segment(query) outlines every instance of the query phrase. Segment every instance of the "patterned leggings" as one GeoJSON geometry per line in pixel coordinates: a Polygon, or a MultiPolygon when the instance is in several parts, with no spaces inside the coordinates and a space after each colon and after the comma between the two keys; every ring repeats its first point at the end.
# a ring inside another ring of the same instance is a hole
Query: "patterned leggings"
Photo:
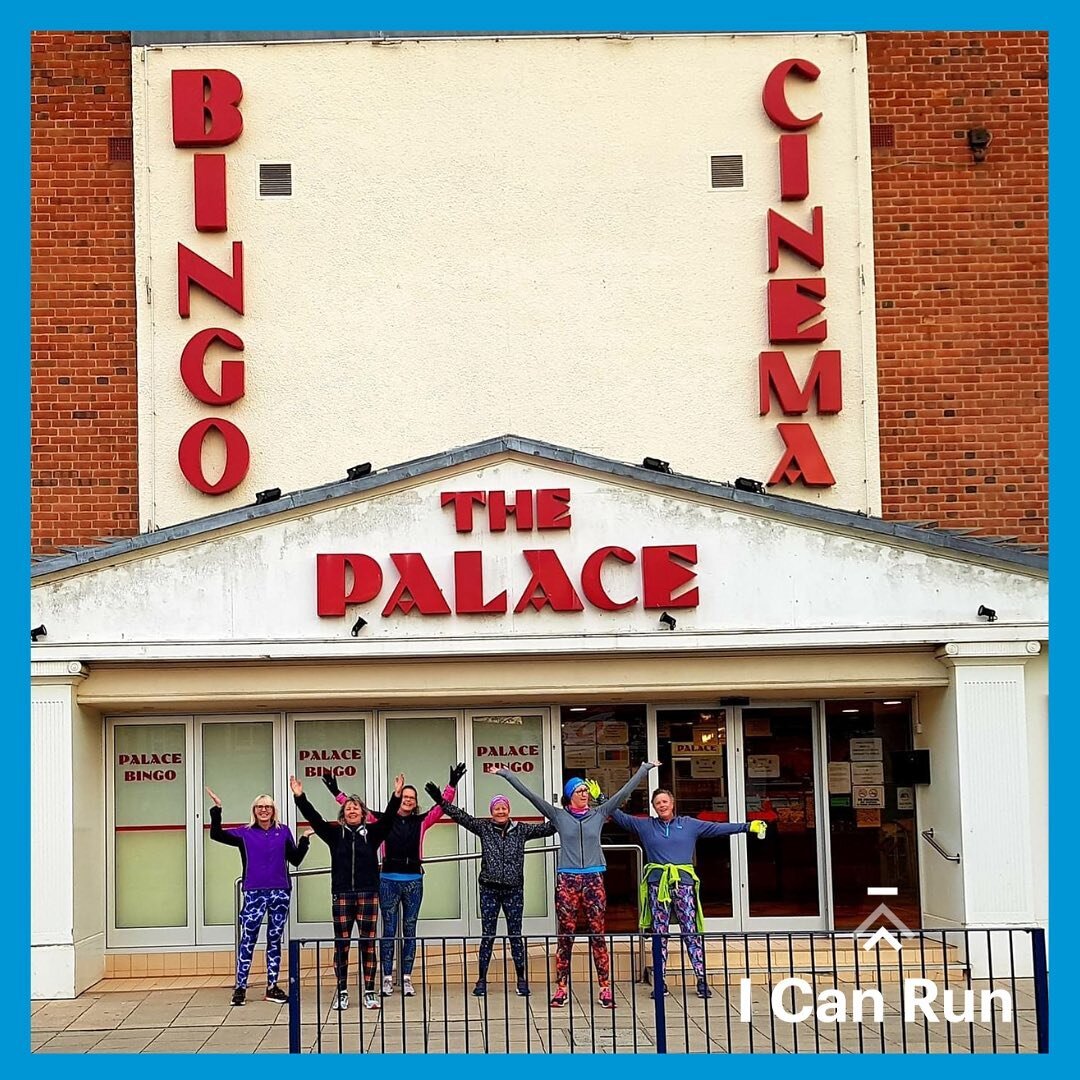
{"type": "Polygon", "coordinates": [[[479,952],[479,974],[482,979],[486,977],[492,954],[500,907],[505,913],[506,923],[514,965],[519,978],[525,978],[525,957],[524,944],[521,935],[523,912],[523,888],[495,888],[480,885],[479,894],[483,936],[479,952]]]}
{"type": "Polygon", "coordinates": [[[380,942],[380,957],[383,975],[388,977],[393,971],[393,958],[399,903],[402,909],[402,926],[403,938],[401,962],[401,975],[411,975],[416,949],[416,927],[423,894],[423,878],[403,882],[384,878],[380,882],[379,902],[383,921],[383,936],[380,942]]]}
{"type": "Polygon", "coordinates": [[[378,897],[375,891],[359,892],[351,891],[335,894],[332,898],[332,919],[335,938],[334,957],[334,967],[338,989],[348,989],[348,964],[353,923],[357,925],[363,975],[363,989],[375,990],[376,959],[375,954],[375,939],[378,914],[378,897]]]}
{"type": "Polygon", "coordinates": [[[587,922],[593,958],[600,988],[609,987],[610,973],[608,952],[604,938],[606,909],[606,891],[602,872],[585,874],[558,873],[555,900],[558,931],[556,965],[557,983],[565,987],[569,974],[571,956],[579,913],[583,912],[587,922]]]}
{"type": "Polygon", "coordinates": [[[672,906],[682,933],[681,937],[696,976],[700,979],[705,976],[702,940],[697,932],[694,884],[681,882],[671,886],[672,902],[661,904],[658,899],[659,882],[648,885],[648,897],[653,919],[653,932],[662,936],[661,947],[665,970],[667,965],[668,941],[672,906]]]}
{"type": "Polygon", "coordinates": [[[236,986],[247,988],[248,980],[255,946],[264,916],[268,916],[266,954],[267,984],[271,986],[276,984],[280,967],[281,944],[284,927],[287,922],[291,891],[287,889],[253,889],[244,891],[244,903],[239,917],[240,925],[240,943],[236,963],[236,986]]]}

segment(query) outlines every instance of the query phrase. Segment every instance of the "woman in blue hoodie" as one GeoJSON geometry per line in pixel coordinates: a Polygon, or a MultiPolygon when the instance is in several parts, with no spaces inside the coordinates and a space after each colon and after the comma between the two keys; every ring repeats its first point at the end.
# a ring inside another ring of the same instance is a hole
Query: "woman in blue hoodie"
{"type": "Polygon", "coordinates": [[[700,882],[692,866],[697,839],[751,832],[763,839],[766,829],[766,822],[736,823],[707,822],[696,818],[675,815],[675,798],[669,790],[657,788],[653,793],[651,801],[657,817],[633,817],[617,810],[610,817],[620,827],[635,834],[643,846],[647,863],[644,868],[639,897],[640,927],[663,936],[661,946],[664,969],[654,974],[654,994],[667,992],[665,977],[670,919],[673,906],[697,981],[697,996],[704,998],[712,997],[706,980],[702,942],[703,919],[699,894],[700,882]]]}
{"type": "Polygon", "coordinates": [[[512,772],[504,768],[496,771],[553,823],[561,840],[557,862],[556,915],[559,930],[556,959],[557,988],[549,1004],[555,1009],[567,1005],[570,961],[579,913],[583,915],[589,928],[590,941],[600,989],[599,997],[602,1007],[615,1008],[615,1002],[610,983],[610,963],[604,938],[606,918],[606,893],[603,875],[607,865],[600,843],[601,830],[617,809],[658,762],[644,762],[628,782],[604,803],[590,808],[590,795],[599,795],[599,787],[575,776],[565,784],[561,809],[532,793],[512,772]]]}
{"type": "Polygon", "coordinates": [[[246,1004],[246,990],[254,949],[263,919],[267,919],[266,950],[267,985],[265,1000],[281,1004],[288,1001],[288,997],[277,985],[280,962],[282,934],[287,920],[291,893],[291,884],[287,863],[298,867],[308,851],[310,832],[295,843],[289,828],[278,821],[277,808],[271,795],[261,794],[253,800],[250,823],[246,826],[222,828],[222,800],[207,786],[206,791],[212,801],[210,839],[240,849],[243,869],[243,906],[239,917],[241,930],[239,948],[236,959],[236,981],[231,1003],[234,1007],[246,1004]]]}

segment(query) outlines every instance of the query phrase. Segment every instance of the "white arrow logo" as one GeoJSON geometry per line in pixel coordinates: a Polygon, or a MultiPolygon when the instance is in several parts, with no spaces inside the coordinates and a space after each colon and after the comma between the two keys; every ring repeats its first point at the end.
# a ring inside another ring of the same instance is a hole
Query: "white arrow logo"
{"type": "MultiPolygon", "coordinates": [[[[898,918],[886,904],[882,903],[859,925],[855,932],[855,938],[869,932],[869,928],[880,919],[887,921],[900,932],[901,938],[910,938],[914,936],[913,932],[898,918]]],[[[864,950],[869,951],[875,947],[880,941],[885,940],[897,951],[901,951],[903,943],[886,928],[882,926],[870,936],[863,946],[864,950]]]]}

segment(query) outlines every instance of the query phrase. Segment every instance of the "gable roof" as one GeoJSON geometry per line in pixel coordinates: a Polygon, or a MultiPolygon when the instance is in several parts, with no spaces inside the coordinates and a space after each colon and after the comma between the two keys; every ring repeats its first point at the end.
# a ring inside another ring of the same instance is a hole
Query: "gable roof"
{"type": "Polygon", "coordinates": [[[293,511],[384,488],[397,483],[498,456],[514,454],[549,463],[568,464],[600,474],[652,485],[658,492],[691,493],[734,505],[761,509],[797,521],[844,527],[877,539],[894,538],[935,550],[961,553],[1035,571],[1048,572],[1048,556],[1028,547],[911,522],[889,521],[855,512],[827,507],[784,496],[742,490],[729,483],[659,471],[527,438],[508,434],[381,469],[356,480],[347,479],[288,493],[269,503],[246,505],[137,535],[90,546],[66,549],[62,554],[35,558],[31,571],[32,579],[76,567],[92,565],[122,554],[148,550],[175,540],[211,534],[237,524],[271,519],[293,511]]]}

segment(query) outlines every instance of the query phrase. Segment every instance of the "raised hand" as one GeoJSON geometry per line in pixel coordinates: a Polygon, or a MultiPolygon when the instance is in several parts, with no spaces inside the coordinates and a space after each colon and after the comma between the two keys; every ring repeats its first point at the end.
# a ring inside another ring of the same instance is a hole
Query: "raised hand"
{"type": "Polygon", "coordinates": [[[595,800],[599,799],[601,796],[601,788],[598,782],[590,778],[585,781],[585,785],[591,798],[595,800]]]}
{"type": "Polygon", "coordinates": [[[208,787],[205,788],[206,792],[216,807],[221,808],[222,804],[221,799],[208,787]]]}
{"type": "Polygon", "coordinates": [[[430,781],[425,784],[424,790],[435,803],[440,803],[442,799],[442,794],[437,785],[433,782],[430,781]]]}
{"type": "Polygon", "coordinates": [[[398,774],[395,778],[393,792],[394,795],[400,797],[405,783],[405,778],[404,774],[398,774]]]}
{"type": "Polygon", "coordinates": [[[303,788],[301,782],[294,776],[290,776],[289,783],[290,789],[295,797],[303,794],[303,788]]]}
{"type": "Polygon", "coordinates": [[[756,836],[760,839],[764,839],[767,829],[767,822],[761,819],[750,822],[748,827],[748,831],[756,836]]]}
{"type": "Polygon", "coordinates": [[[459,782],[467,770],[465,762],[459,762],[450,769],[449,778],[449,786],[456,787],[459,782]]]}
{"type": "Polygon", "coordinates": [[[323,783],[327,788],[331,795],[336,796],[341,792],[335,776],[329,772],[322,772],[321,779],[323,783]]]}

